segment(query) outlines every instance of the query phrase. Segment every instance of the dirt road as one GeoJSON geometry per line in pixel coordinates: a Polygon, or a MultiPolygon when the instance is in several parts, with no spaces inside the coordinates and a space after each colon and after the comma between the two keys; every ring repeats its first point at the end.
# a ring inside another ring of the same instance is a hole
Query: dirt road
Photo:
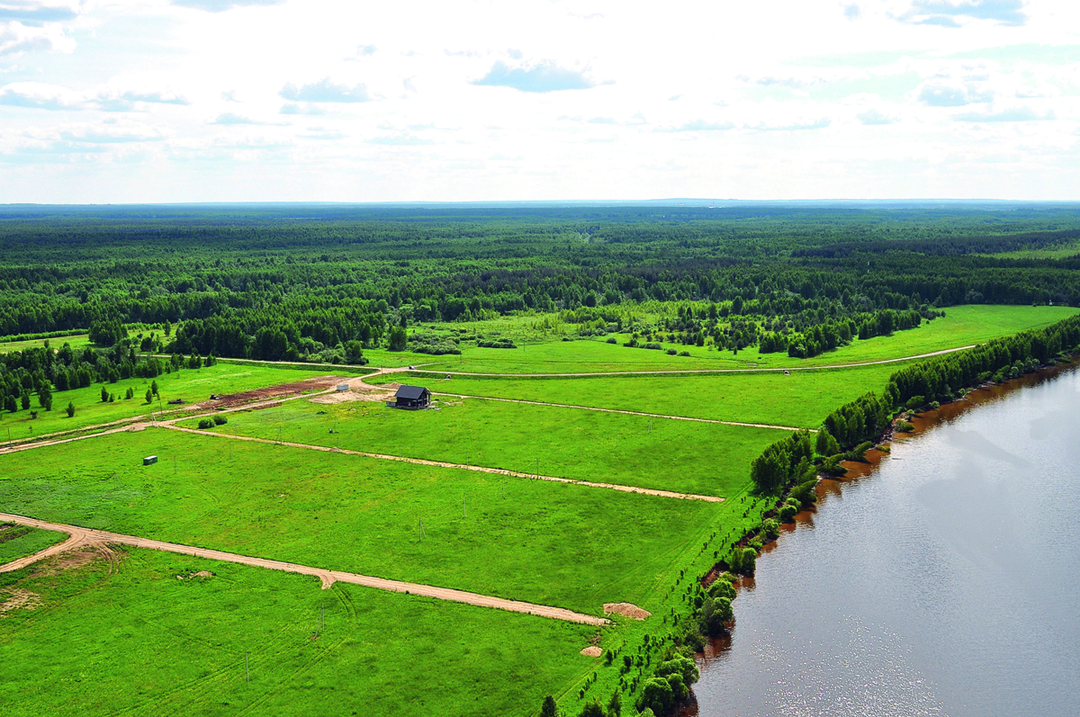
{"type": "Polygon", "coordinates": [[[580,480],[481,466],[461,464],[400,456],[359,451],[285,441],[278,441],[250,436],[243,436],[181,427],[170,424],[162,424],[158,427],[199,435],[255,442],[270,445],[278,445],[327,452],[408,463],[427,466],[467,470],[514,477],[570,484],[668,498],[718,503],[726,501],[723,497],[700,495],[622,485],[580,480]]]}
{"type": "Polygon", "coordinates": [[[488,596],[452,589],[416,584],[306,566],[261,558],[244,556],[210,549],[182,545],[68,525],[51,523],[23,516],[0,513],[0,521],[69,534],[69,540],[33,555],[0,567],[0,573],[13,571],[73,548],[88,545],[116,544],[187,555],[196,557],[318,577],[324,590],[338,582],[484,607],[499,609],[588,625],[601,626],[610,622],[606,619],[559,608],[488,596]]]}
{"type": "MultiPolygon", "coordinates": [[[[671,420],[676,420],[744,427],[749,427],[790,431],[802,430],[795,427],[767,424],[740,422],[662,414],[568,404],[564,404],[484,396],[433,392],[433,395],[467,399],[475,399],[573,409],[630,415],[671,420]]],[[[812,433],[817,433],[816,429],[805,429],[812,433]]]]}

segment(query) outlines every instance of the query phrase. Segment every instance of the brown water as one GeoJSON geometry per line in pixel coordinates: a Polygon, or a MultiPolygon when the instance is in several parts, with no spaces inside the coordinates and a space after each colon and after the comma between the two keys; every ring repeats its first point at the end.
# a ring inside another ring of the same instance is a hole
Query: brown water
{"type": "Polygon", "coordinates": [[[916,421],[917,434],[894,441],[891,452],[842,481],[822,482],[817,513],[805,513],[758,562],[756,579],[744,587],[735,603],[736,626],[729,641],[712,645],[700,663],[703,677],[695,689],[700,717],[759,715],[855,717],[942,715],[980,717],[1004,716],[1075,717],[1080,709],[1080,371],[1067,369],[976,392],[970,400],[951,404],[916,421]]]}

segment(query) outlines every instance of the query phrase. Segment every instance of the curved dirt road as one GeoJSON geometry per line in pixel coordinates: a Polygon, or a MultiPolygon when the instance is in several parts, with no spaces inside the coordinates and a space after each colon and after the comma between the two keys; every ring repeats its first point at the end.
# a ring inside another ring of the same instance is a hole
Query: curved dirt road
{"type": "Polygon", "coordinates": [[[457,590],[391,580],[306,566],[268,559],[244,556],[216,550],[182,545],[68,525],[51,523],[23,516],[0,513],[0,521],[69,534],[69,540],[38,553],[0,567],[0,573],[13,571],[81,545],[119,544],[134,547],[188,555],[196,557],[318,577],[324,590],[330,587],[337,581],[378,589],[462,603],[475,606],[493,608],[582,624],[597,626],[609,624],[609,620],[564,609],[483,595],[457,590]]]}

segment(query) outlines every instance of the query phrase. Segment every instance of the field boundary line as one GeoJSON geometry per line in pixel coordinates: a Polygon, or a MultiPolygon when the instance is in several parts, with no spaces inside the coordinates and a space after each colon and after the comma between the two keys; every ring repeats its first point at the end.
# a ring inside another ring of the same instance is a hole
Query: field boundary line
{"type": "Polygon", "coordinates": [[[791,431],[805,430],[817,434],[817,430],[778,425],[731,421],[663,414],[597,407],[536,401],[521,399],[437,392],[432,391],[433,395],[454,397],[454,398],[486,400],[542,406],[593,411],[664,419],[706,423],[741,427],[745,427],[791,431]]]}
{"type": "Polygon", "coordinates": [[[600,626],[610,624],[607,619],[576,612],[566,609],[495,597],[448,588],[417,584],[307,566],[291,563],[166,542],[69,525],[52,523],[19,515],[0,513],[0,520],[26,526],[69,534],[69,540],[57,546],[0,567],[0,572],[10,572],[57,553],[63,545],[65,550],[82,545],[118,544],[133,547],[187,555],[195,557],[318,577],[321,581],[323,589],[329,589],[336,581],[393,592],[404,593],[476,606],[493,608],[582,624],[600,626]],[[20,562],[19,567],[10,567],[20,562]]]}
{"type": "MultiPolygon", "coordinates": [[[[952,348],[916,355],[871,361],[829,365],[743,368],[631,370],[592,372],[546,373],[494,373],[414,368],[411,372],[439,374],[454,376],[490,378],[580,378],[620,376],[678,375],[742,373],[767,373],[843,369],[890,364],[929,358],[974,348],[981,344],[973,344],[966,346],[952,348]]],[[[363,378],[373,378],[378,375],[410,371],[409,368],[396,368],[379,369],[363,378]]]]}
{"type": "Polygon", "coordinates": [[[717,503],[726,501],[723,497],[694,494],[609,483],[589,481],[481,466],[361,451],[287,441],[280,441],[251,436],[221,433],[182,427],[169,423],[157,427],[203,436],[210,436],[228,439],[254,442],[269,445],[276,445],[385,460],[435,467],[465,470],[512,477],[576,485],[667,498],[717,503]]]}

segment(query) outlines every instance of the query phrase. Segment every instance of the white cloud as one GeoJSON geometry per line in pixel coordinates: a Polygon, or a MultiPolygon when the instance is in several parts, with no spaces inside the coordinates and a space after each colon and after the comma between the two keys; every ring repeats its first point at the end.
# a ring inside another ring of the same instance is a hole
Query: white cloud
{"type": "Polygon", "coordinates": [[[961,0],[802,0],[781,6],[693,3],[682,13],[661,13],[613,0],[579,0],[573,3],[526,0],[510,3],[419,0],[413,5],[342,0],[255,2],[194,0],[0,0],[0,193],[16,201],[108,201],[230,199],[481,199],[673,196],[910,196],[936,190],[951,196],[1022,194],[1037,186],[1076,195],[1076,177],[1063,170],[1050,181],[1034,167],[1080,165],[1080,9],[1047,0],[1020,3],[961,0]],[[78,158],[79,175],[58,173],[64,156],[78,158]],[[98,175],[95,168],[120,157],[125,167],[98,175]]]}

